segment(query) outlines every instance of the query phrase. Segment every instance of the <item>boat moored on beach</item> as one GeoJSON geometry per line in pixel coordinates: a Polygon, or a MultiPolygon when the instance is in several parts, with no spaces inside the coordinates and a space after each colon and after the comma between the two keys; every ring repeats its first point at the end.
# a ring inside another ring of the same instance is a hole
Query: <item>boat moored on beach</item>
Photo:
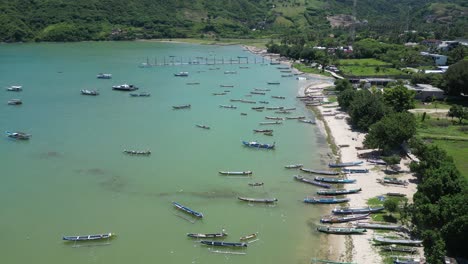
{"type": "Polygon", "coordinates": [[[317,226],[317,231],[330,234],[343,234],[347,235],[352,234],[362,234],[366,232],[367,230],[362,228],[342,227],[323,226],[319,226],[318,228],[317,226]]]}
{"type": "Polygon", "coordinates": [[[355,179],[339,178],[334,178],[318,177],[313,178],[317,181],[329,183],[347,184],[354,183],[357,181],[355,179]]]}
{"type": "Polygon", "coordinates": [[[355,225],[356,227],[372,229],[392,230],[399,230],[403,228],[401,225],[397,225],[385,223],[364,222],[363,222],[357,222],[355,225]]]}
{"type": "Polygon", "coordinates": [[[319,190],[318,189],[317,194],[322,195],[344,195],[357,193],[361,191],[361,188],[356,188],[358,189],[335,189],[319,190]]]}
{"type": "Polygon", "coordinates": [[[359,169],[347,168],[343,168],[342,171],[344,173],[348,173],[352,174],[357,173],[367,173],[370,171],[367,169],[359,169]]]}
{"type": "Polygon", "coordinates": [[[309,197],[302,200],[306,203],[317,204],[332,204],[349,202],[350,200],[349,198],[345,198],[327,197],[313,197],[309,198],[309,197]]]}
{"type": "Polygon", "coordinates": [[[413,245],[417,246],[422,245],[422,240],[401,239],[390,238],[379,236],[374,236],[374,241],[384,244],[394,244],[409,245],[413,245]]]}
{"type": "Polygon", "coordinates": [[[338,163],[329,163],[329,167],[331,168],[346,167],[353,166],[357,166],[363,164],[363,161],[356,161],[352,162],[338,163]]]}
{"type": "Polygon", "coordinates": [[[325,216],[321,218],[320,222],[325,223],[340,223],[354,221],[358,220],[365,219],[371,214],[368,213],[366,214],[361,214],[351,215],[339,216],[333,215],[325,216]]]}
{"type": "Polygon", "coordinates": [[[384,207],[382,206],[372,207],[368,206],[366,207],[338,207],[333,209],[332,212],[334,214],[356,214],[371,213],[375,213],[380,212],[384,210],[384,207]]]}
{"type": "Polygon", "coordinates": [[[301,171],[309,173],[325,175],[339,175],[339,172],[335,171],[330,171],[318,170],[312,169],[300,168],[301,171]]]}

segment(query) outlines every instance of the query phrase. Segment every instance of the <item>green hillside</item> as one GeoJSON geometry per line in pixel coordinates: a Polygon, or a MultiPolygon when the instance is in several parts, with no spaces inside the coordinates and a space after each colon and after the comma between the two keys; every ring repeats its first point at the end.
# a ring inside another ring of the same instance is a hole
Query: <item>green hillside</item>
{"type": "MultiPolygon", "coordinates": [[[[333,34],[348,34],[353,12],[353,0],[170,0],[0,0],[0,41],[8,42],[29,41],[119,40],[124,39],[151,38],[220,37],[224,38],[267,37],[281,35],[293,29],[305,35],[311,40],[333,34]]],[[[390,36],[401,33],[406,29],[434,32],[436,38],[451,37],[466,37],[468,5],[465,0],[358,0],[356,7],[357,33],[367,36],[380,35],[390,36]]]]}

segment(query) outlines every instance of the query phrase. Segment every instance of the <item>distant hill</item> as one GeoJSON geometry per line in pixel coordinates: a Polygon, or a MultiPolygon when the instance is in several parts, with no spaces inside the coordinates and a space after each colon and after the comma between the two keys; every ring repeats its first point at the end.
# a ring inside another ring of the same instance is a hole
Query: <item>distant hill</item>
{"type": "MultiPolygon", "coordinates": [[[[353,0],[0,0],[0,41],[9,42],[30,41],[116,40],[142,38],[226,37],[232,38],[261,37],[282,34],[292,29],[304,32],[318,32],[326,34],[332,31],[332,26],[347,27],[353,25],[353,0]]],[[[433,31],[443,37],[467,37],[468,15],[468,4],[466,0],[358,0],[355,11],[358,31],[370,31],[379,34],[388,34],[405,30],[433,31]]]]}

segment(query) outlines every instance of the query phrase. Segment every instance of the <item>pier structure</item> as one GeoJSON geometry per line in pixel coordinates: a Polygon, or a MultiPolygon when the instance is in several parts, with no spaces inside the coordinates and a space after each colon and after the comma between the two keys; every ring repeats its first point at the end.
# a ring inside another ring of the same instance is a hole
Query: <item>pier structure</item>
{"type": "Polygon", "coordinates": [[[180,57],[171,56],[167,57],[159,58],[154,58],[154,62],[150,62],[149,58],[146,59],[146,62],[140,63],[139,67],[143,68],[165,66],[170,66],[193,65],[236,65],[259,64],[265,64],[276,65],[280,64],[280,62],[271,57],[269,58],[262,57],[262,58],[242,56],[238,56],[236,59],[232,57],[228,58],[223,57],[219,58],[215,56],[209,57],[180,57]]]}

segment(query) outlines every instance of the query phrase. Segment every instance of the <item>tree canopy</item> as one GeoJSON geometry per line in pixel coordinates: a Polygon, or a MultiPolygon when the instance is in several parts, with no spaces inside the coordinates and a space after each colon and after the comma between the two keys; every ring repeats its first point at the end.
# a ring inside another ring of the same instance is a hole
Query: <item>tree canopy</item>
{"type": "Polygon", "coordinates": [[[353,95],[352,100],[349,106],[349,110],[348,112],[351,118],[351,124],[356,128],[362,130],[367,131],[371,125],[377,122],[388,113],[392,110],[384,104],[382,93],[380,91],[360,90],[353,95]]]}
{"type": "Polygon", "coordinates": [[[468,60],[463,60],[454,64],[449,67],[445,74],[445,78],[447,86],[446,92],[451,95],[459,95],[462,93],[468,95],[468,60]]]}
{"type": "Polygon", "coordinates": [[[401,84],[392,87],[384,90],[384,100],[387,105],[393,108],[394,111],[398,112],[402,112],[406,111],[415,107],[415,102],[414,97],[416,93],[415,91],[407,89],[406,87],[401,84]]]}

